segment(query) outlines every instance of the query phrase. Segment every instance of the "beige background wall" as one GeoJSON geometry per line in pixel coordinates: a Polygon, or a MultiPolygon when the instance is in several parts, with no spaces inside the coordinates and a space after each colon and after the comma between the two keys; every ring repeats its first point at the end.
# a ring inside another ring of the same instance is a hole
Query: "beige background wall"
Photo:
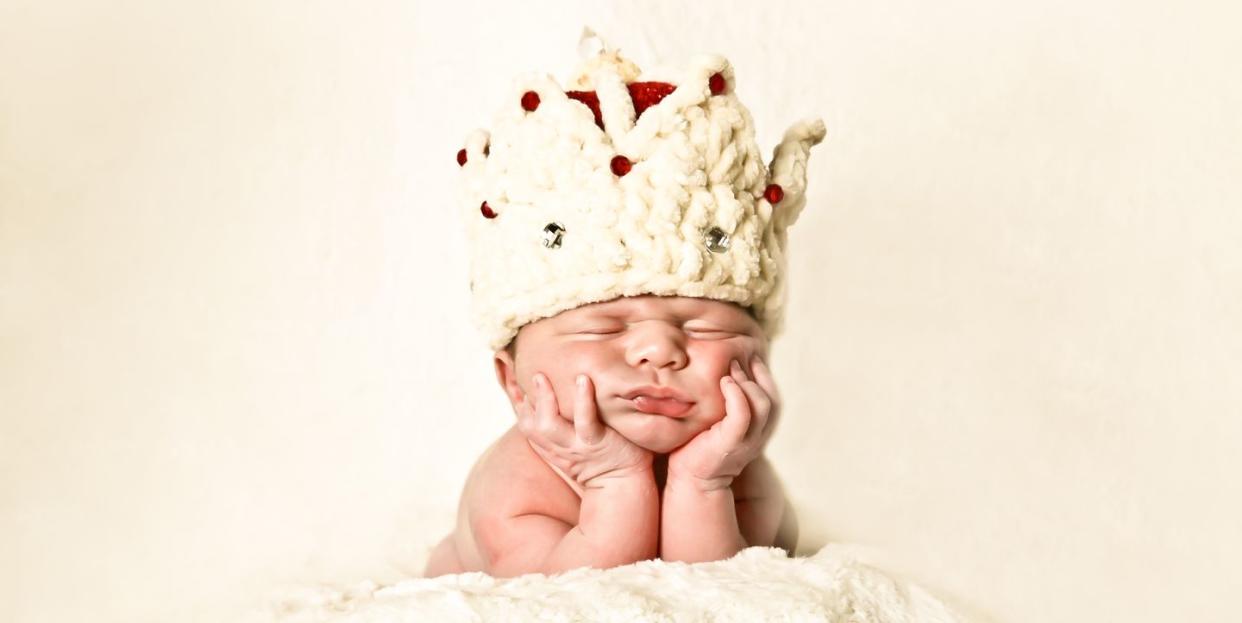
{"type": "Polygon", "coordinates": [[[463,241],[451,203],[456,151],[469,130],[487,125],[513,74],[541,69],[564,81],[584,22],[645,67],[711,50],[730,57],[766,153],[795,118],[822,114],[830,134],[810,158],[810,204],[792,234],[792,295],[788,334],[776,343],[774,368],[789,405],[771,452],[801,512],[804,552],[834,540],[870,547],[879,563],[994,621],[1230,621],[1222,606],[1242,583],[1242,452],[1242,90],[1237,10],[1229,3],[1040,2],[756,3],[548,3],[116,2],[0,0],[0,621],[220,621],[226,604],[262,598],[273,586],[394,579],[419,572],[428,547],[447,531],[468,466],[512,418],[491,378],[488,354],[468,323],[463,241]]]}

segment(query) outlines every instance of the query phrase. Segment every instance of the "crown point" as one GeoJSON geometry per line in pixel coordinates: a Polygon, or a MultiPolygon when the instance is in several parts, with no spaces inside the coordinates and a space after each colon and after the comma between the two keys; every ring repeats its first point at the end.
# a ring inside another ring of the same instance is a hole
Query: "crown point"
{"type": "Polygon", "coordinates": [[[521,98],[521,104],[524,109],[528,111],[532,111],[536,110],[540,103],[540,99],[537,93],[533,91],[526,91],[521,98]]]}
{"type": "Polygon", "coordinates": [[[467,161],[467,151],[463,148],[457,152],[457,162],[459,166],[463,166],[467,161]]]}
{"type": "Polygon", "coordinates": [[[713,95],[718,95],[724,92],[726,84],[726,82],[723,76],[720,72],[718,72],[711,75],[709,79],[709,87],[713,95]]]}
{"type": "Polygon", "coordinates": [[[480,210],[482,214],[485,218],[492,219],[496,217],[497,213],[484,201],[481,206],[480,210]]]}
{"type": "Polygon", "coordinates": [[[611,159],[610,167],[613,173],[619,177],[625,175],[630,172],[632,165],[631,161],[623,155],[618,155],[611,159]]]}
{"type": "Polygon", "coordinates": [[[769,184],[765,189],[763,195],[768,202],[773,205],[781,201],[783,197],[783,190],[779,184],[769,184]]]}

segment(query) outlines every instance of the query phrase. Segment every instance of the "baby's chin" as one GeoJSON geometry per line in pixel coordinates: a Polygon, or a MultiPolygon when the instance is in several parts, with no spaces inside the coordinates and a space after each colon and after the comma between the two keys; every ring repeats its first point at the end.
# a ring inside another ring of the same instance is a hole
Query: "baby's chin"
{"type": "Polygon", "coordinates": [[[624,437],[636,445],[657,454],[666,454],[685,444],[699,432],[690,420],[679,420],[663,416],[630,412],[604,418],[605,423],[613,428],[624,437]]]}

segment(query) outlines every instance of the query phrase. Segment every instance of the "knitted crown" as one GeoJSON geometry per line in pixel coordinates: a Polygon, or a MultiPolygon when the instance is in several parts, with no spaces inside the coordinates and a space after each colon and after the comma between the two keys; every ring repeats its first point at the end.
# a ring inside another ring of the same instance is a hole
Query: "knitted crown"
{"type": "Polygon", "coordinates": [[[771,339],[780,332],[783,318],[786,229],[796,221],[805,203],[806,165],[810,148],[826,136],[822,119],[803,119],[790,127],[774,150],[771,163],[765,167],[755,141],[751,114],[736,96],[734,70],[727,60],[715,54],[696,55],[684,70],[644,73],[586,29],[580,42],[583,63],[565,90],[548,73],[528,72],[515,78],[490,130],[471,130],[457,157],[462,173],[458,199],[470,246],[471,315],[493,350],[503,348],[524,324],[589,303],[645,294],[697,297],[733,302],[748,308],[771,339]]]}

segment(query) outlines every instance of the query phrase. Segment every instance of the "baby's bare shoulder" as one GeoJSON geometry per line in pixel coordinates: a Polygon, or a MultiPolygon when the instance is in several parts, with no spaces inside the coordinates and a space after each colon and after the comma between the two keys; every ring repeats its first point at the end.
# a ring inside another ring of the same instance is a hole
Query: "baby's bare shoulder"
{"type": "Polygon", "coordinates": [[[526,514],[543,514],[576,525],[580,500],[575,492],[531,449],[524,436],[515,426],[509,429],[477,462],[466,483],[463,498],[471,517],[496,519],[526,514]]]}
{"type": "MultiPolygon", "coordinates": [[[[468,475],[461,494],[453,541],[461,569],[469,571],[487,570],[490,564],[487,559],[488,551],[496,551],[495,540],[507,532],[506,524],[512,517],[527,514],[541,514],[551,516],[568,516],[563,499],[559,502],[547,492],[556,490],[559,482],[549,481],[529,459],[533,452],[515,426],[491,444],[476,460],[468,475]]],[[[577,517],[575,508],[573,517],[575,522],[577,517]]]]}

